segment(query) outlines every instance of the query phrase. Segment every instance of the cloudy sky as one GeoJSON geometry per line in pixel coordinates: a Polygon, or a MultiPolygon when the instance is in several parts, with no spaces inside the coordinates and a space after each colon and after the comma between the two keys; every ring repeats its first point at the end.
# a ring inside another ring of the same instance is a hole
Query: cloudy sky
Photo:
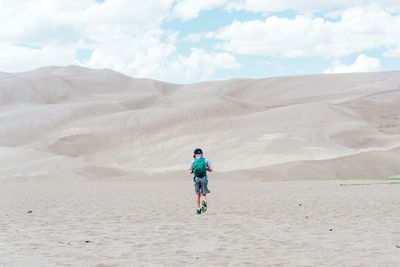
{"type": "Polygon", "coordinates": [[[256,78],[291,75],[348,72],[400,70],[400,0],[302,0],[232,0],[84,0],[0,0],[0,71],[15,72],[31,70],[42,66],[57,65],[78,65],[95,68],[109,68],[136,77],[147,77],[171,82],[182,83],[242,77],[256,78]]]}

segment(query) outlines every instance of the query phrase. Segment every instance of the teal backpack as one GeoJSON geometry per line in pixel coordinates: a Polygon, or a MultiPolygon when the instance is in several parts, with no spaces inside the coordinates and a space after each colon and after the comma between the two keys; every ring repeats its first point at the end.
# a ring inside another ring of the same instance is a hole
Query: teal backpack
{"type": "Polygon", "coordinates": [[[193,167],[193,172],[195,176],[201,178],[205,176],[207,171],[206,168],[205,159],[203,157],[197,158],[199,159],[194,158],[193,167]]]}

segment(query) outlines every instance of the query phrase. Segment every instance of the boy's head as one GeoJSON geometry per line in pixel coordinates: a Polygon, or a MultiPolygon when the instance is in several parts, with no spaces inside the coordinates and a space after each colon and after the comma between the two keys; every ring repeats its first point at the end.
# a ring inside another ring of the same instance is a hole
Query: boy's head
{"type": "Polygon", "coordinates": [[[201,157],[203,154],[202,150],[200,148],[196,148],[194,151],[194,157],[197,158],[201,157]]]}

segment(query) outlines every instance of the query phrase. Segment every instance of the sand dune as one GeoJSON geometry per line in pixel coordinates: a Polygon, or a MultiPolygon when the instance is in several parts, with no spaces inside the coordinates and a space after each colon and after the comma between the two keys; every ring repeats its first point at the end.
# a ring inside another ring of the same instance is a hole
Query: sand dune
{"type": "Polygon", "coordinates": [[[0,178],[31,177],[66,177],[92,178],[97,174],[102,177],[128,177],[141,173],[157,175],[168,172],[184,176],[194,147],[202,147],[214,164],[217,176],[245,174],[249,177],[256,176],[265,179],[390,177],[400,174],[400,166],[396,160],[400,155],[400,72],[317,75],[263,79],[239,79],[184,85],[175,85],[147,79],[136,79],[108,70],[94,70],[75,66],[63,67],[49,67],[23,73],[0,73],[0,178]]]}

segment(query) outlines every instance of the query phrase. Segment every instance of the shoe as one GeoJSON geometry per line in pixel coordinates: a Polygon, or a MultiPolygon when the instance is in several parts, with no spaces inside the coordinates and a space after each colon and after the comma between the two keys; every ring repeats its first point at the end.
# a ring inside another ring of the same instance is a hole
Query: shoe
{"type": "Polygon", "coordinates": [[[197,214],[201,214],[201,209],[197,209],[197,214]]]}
{"type": "Polygon", "coordinates": [[[207,210],[207,202],[204,200],[202,201],[202,205],[201,209],[202,213],[205,213],[207,210]]]}

